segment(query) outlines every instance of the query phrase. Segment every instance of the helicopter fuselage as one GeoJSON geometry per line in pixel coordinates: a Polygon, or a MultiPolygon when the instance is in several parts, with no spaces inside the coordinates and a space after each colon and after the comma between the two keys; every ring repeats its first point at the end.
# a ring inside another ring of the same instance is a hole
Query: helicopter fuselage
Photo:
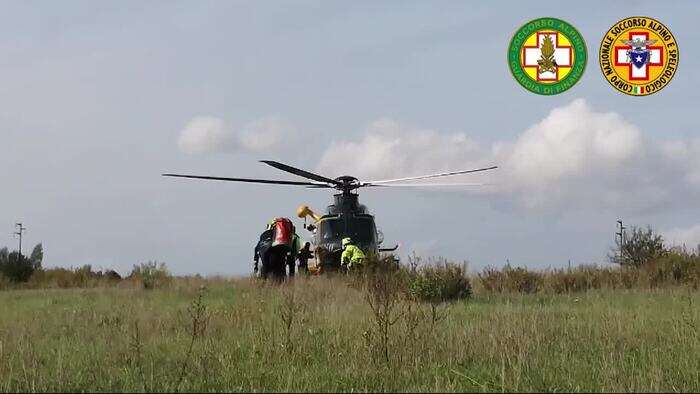
{"type": "Polygon", "coordinates": [[[341,193],[335,195],[335,202],[328,207],[328,212],[319,219],[312,232],[311,241],[314,248],[316,264],[329,268],[340,266],[340,259],[342,252],[342,240],[347,237],[351,238],[353,243],[369,254],[376,254],[379,250],[380,239],[375,223],[374,216],[368,213],[366,207],[358,203],[358,195],[353,193],[341,193]]]}

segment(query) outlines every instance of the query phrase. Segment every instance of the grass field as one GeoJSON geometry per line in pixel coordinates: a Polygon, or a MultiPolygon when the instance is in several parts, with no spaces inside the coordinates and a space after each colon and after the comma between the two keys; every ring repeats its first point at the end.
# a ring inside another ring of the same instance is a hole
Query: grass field
{"type": "Polygon", "coordinates": [[[436,307],[402,300],[390,305],[385,314],[374,314],[363,293],[339,279],[317,277],[279,286],[266,286],[252,280],[218,280],[176,279],[168,288],[151,290],[114,287],[88,289],[12,290],[0,292],[0,391],[473,391],[700,391],[700,293],[685,287],[650,290],[597,290],[569,295],[486,295],[477,291],[473,299],[436,307]]]}

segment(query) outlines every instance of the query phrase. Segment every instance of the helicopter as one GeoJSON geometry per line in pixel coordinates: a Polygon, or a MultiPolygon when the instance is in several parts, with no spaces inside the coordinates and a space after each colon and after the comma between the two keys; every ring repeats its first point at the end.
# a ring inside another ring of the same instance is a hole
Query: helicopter
{"type": "Polygon", "coordinates": [[[197,179],[281,185],[301,186],[311,189],[333,189],[339,192],[333,195],[334,201],[328,206],[325,214],[319,215],[305,205],[300,206],[296,212],[298,217],[304,219],[304,228],[311,232],[311,242],[313,253],[313,264],[309,266],[310,271],[316,272],[337,270],[341,266],[342,240],[350,237],[354,244],[361,248],[365,253],[377,255],[383,252],[391,252],[398,249],[398,244],[389,248],[382,248],[383,234],[377,228],[374,217],[365,206],[359,202],[358,189],[366,187],[379,188],[412,187],[477,186],[484,185],[479,183],[449,183],[445,184],[425,183],[402,183],[404,182],[437,178],[488,171],[499,167],[495,166],[488,167],[382,180],[362,181],[356,177],[347,175],[334,178],[327,177],[275,161],[261,160],[260,162],[280,170],[307,179],[303,181],[295,181],[191,175],[167,173],[161,176],[197,179]],[[308,217],[313,223],[307,225],[308,217]]]}

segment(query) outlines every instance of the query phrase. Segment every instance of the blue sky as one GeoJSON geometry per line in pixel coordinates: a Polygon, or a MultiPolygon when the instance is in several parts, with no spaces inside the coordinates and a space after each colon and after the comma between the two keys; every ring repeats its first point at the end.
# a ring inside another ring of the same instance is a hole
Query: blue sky
{"type": "Polygon", "coordinates": [[[127,272],[133,264],[149,260],[165,261],[175,273],[249,273],[253,242],[269,217],[291,216],[302,202],[322,211],[332,197],[325,191],[176,180],[159,177],[164,172],[293,179],[256,161],[276,158],[308,169],[365,176],[410,175],[490,162],[506,167],[482,179],[498,185],[493,189],[470,191],[367,191],[360,196],[375,214],[388,243],[401,242],[403,251],[470,261],[472,268],[505,263],[541,267],[605,261],[618,216],[631,224],[652,225],[681,242],[699,242],[700,137],[694,112],[700,103],[697,17],[700,7],[696,2],[586,2],[579,5],[513,2],[237,2],[5,2],[0,20],[0,142],[0,181],[4,187],[0,213],[0,245],[14,245],[13,223],[20,219],[28,228],[25,245],[44,242],[47,265],[76,266],[87,264],[127,272]],[[630,15],[647,15],[660,20],[673,31],[680,49],[679,69],[671,84],[658,94],[638,99],[617,93],[602,77],[596,58],[601,37],[614,22],[630,15]],[[542,16],[558,17],[572,23],[586,39],[589,59],[582,81],[562,95],[542,97],[527,92],[510,77],[505,52],[511,35],[524,22],[542,16]],[[216,134],[229,143],[191,151],[180,142],[186,129],[216,134]],[[549,150],[553,153],[573,152],[577,159],[545,153],[530,161],[530,154],[549,150]],[[556,145],[542,137],[561,132],[569,133],[556,145]],[[376,160],[357,160],[358,149],[376,160]]]}

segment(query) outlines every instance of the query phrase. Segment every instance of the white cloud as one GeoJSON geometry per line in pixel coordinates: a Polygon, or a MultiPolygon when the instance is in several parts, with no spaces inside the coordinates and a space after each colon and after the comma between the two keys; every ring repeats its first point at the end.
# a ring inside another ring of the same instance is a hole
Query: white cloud
{"type": "Polygon", "coordinates": [[[359,142],[345,141],[334,142],[323,154],[317,167],[318,172],[331,175],[351,174],[366,179],[380,179],[389,177],[417,175],[424,173],[475,165],[478,161],[475,157],[481,154],[481,149],[463,133],[442,134],[434,130],[408,129],[394,120],[385,118],[375,121],[369,126],[363,139],[359,142]]]}
{"type": "Polygon", "coordinates": [[[267,117],[246,124],[237,131],[226,127],[223,120],[209,116],[198,116],[189,121],[181,131],[178,140],[178,145],[181,151],[190,154],[200,154],[207,153],[230,152],[272,153],[280,151],[285,141],[294,141],[295,130],[290,125],[275,117],[267,117]]]}
{"type": "Polygon", "coordinates": [[[690,249],[700,248],[700,224],[687,228],[674,228],[663,232],[664,237],[667,245],[676,246],[684,246],[690,249]]]}
{"type": "Polygon", "coordinates": [[[700,186],[700,139],[688,141],[669,141],[661,145],[661,149],[664,159],[677,166],[684,176],[684,180],[688,183],[695,186],[700,186]]]}
{"type": "Polygon", "coordinates": [[[567,106],[555,109],[544,119],[524,132],[513,145],[504,163],[504,167],[516,182],[524,187],[546,187],[559,182],[563,177],[582,176],[588,171],[617,167],[633,158],[642,155],[642,142],[639,130],[614,113],[597,113],[592,111],[583,99],[577,99],[567,106]]]}
{"type": "Polygon", "coordinates": [[[182,130],[178,139],[178,146],[184,153],[193,154],[215,152],[223,150],[231,143],[230,137],[224,128],[224,122],[218,118],[207,116],[200,116],[194,118],[188,122],[184,129],[182,130]]]}
{"type": "Polygon", "coordinates": [[[518,195],[521,203],[529,207],[540,207],[558,200],[580,197],[595,198],[615,204],[623,197],[619,177],[636,164],[640,163],[645,155],[645,147],[639,129],[614,113],[602,113],[593,111],[583,99],[577,99],[568,105],[554,109],[540,122],[527,129],[514,143],[502,143],[494,157],[503,167],[503,179],[507,182],[499,189],[518,195]]]}
{"type": "Polygon", "coordinates": [[[282,146],[284,140],[293,142],[295,140],[293,127],[279,119],[275,117],[268,117],[247,124],[239,134],[239,144],[242,149],[253,152],[262,153],[273,151],[278,151],[282,146]]]}
{"type": "Polygon", "coordinates": [[[596,112],[581,98],[567,105],[553,109],[542,121],[528,128],[513,141],[501,141],[485,147],[462,133],[443,133],[433,130],[412,128],[390,119],[381,119],[371,124],[358,141],[334,141],[322,155],[316,170],[328,174],[352,174],[364,180],[410,176],[440,171],[465,169],[494,164],[501,166],[494,172],[453,177],[440,182],[487,182],[496,184],[478,192],[514,205],[531,209],[553,209],[585,205],[597,208],[609,208],[631,211],[640,211],[671,203],[679,193],[686,196],[698,194],[700,185],[700,142],[670,141],[660,144],[646,142],[639,128],[614,112],[596,112]]]}

